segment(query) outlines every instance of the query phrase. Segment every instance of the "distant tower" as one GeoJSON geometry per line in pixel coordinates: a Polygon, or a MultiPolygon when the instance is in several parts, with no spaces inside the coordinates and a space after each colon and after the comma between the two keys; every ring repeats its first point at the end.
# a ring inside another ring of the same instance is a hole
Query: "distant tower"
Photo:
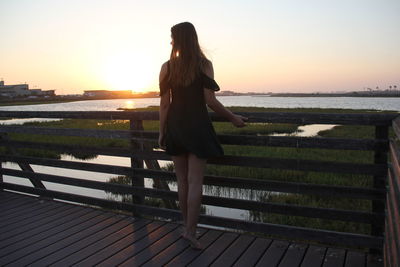
{"type": "Polygon", "coordinates": [[[0,86],[4,86],[4,80],[2,78],[0,81],[0,86]]]}

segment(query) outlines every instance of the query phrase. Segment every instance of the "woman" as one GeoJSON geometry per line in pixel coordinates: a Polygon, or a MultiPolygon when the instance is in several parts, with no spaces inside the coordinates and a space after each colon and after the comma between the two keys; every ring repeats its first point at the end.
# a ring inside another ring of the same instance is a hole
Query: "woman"
{"type": "Polygon", "coordinates": [[[203,53],[199,45],[197,36],[194,26],[188,22],[184,22],[171,27],[172,48],[170,60],[163,64],[160,73],[160,126],[159,143],[160,147],[166,149],[166,153],[172,156],[178,183],[179,205],[182,213],[184,230],[182,236],[189,241],[191,246],[196,249],[202,249],[196,238],[196,228],[200,210],[204,172],[207,159],[223,155],[223,149],[219,143],[207,111],[207,106],[220,115],[228,119],[237,127],[245,127],[244,117],[234,114],[225,108],[216,98],[214,92],[219,90],[219,85],[213,80],[213,66],[203,53]]]}

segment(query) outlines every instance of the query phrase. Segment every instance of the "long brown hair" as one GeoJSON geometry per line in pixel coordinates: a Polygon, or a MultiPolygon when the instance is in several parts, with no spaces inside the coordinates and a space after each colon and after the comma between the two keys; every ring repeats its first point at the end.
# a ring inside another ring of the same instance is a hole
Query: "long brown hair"
{"type": "Polygon", "coordinates": [[[201,49],[198,40],[197,34],[194,26],[189,22],[184,22],[174,25],[171,29],[171,33],[173,41],[172,49],[170,57],[170,66],[169,81],[176,86],[185,86],[191,83],[199,75],[204,63],[208,61],[201,49]]]}

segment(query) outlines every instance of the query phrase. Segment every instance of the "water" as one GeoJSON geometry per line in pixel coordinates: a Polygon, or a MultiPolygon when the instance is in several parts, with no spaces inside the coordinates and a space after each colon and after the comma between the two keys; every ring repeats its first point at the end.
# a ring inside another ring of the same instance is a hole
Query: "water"
{"type": "MultiPolygon", "coordinates": [[[[257,96],[220,96],[216,98],[226,106],[247,106],[277,108],[327,108],[350,109],[390,110],[400,111],[400,98],[357,97],[279,97],[257,96]]],[[[14,106],[1,106],[0,110],[15,111],[115,111],[119,108],[140,108],[159,105],[159,98],[144,98],[142,99],[122,99],[100,100],[80,101],[64,103],[49,104],[14,106]]]]}
{"type": "MultiPolygon", "coordinates": [[[[391,110],[400,111],[400,98],[366,98],[344,97],[278,97],[256,96],[224,96],[217,98],[226,106],[248,106],[278,108],[331,108],[354,109],[387,110],[391,110]]],[[[17,111],[114,111],[120,108],[140,108],[150,106],[154,106],[159,104],[159,98],[146,98],[144,99],[124,99],[102,100],[80,101],[65,103],[35,105],[13,106],[1,106],[0,110],[17,111]]],[[[111,174],[83,171],[33,165],[33,169],[37,172],[52,174],[56,173],[59,175],[105,182],[117,175],[111,174]]],[[[258,201],[262,195],[267,193],[263,191],[239,189],[219,188],[211,186],[204,186],[204,194],[215,195],[223,197],[231,197],[258,201]]],[[[44,182],[47,189],[61,191],[101,198],[114,198],[116,197],[101,190],[88,189],[72,186],[44,182]]],[[[213,214],[224,217],[240,219],[250,219],[250,213],[245,210],[232,209],[210,206],[206,206],[206,214],[213,214]]],[[[116,165],[123,166],[130,166],[130,159],[128,158],[105,156],[100,155],[96,158],[84,162],[116,165]]],[[[305,125],[298,128],[294,136],[312,136],[317,135],[318,131],[330,129],[336,125],[305,125]]],[[[56,119],[19,119],[5,120],[0,123],[4,124],[21,124],[30,121],[58,120],[56,119]]],[[[21,178],[10,177],[5,175],[4,182],[16,183],[31,186],[29,180],[21,178]]],[[[10,163],[3,163],[3,166],[7,168],[19,169],[18,165],[10,163]]],[[[62,160],[82,161],[68,155],[62,155],[62,160]]],[[[152,179],[145,178],[145,186],[151,188],[152,186],[152,179]]],[[[172,191],[177,191],[176,183],[170,183],[169,185],[172,191]]],[[[165,166],[169,161],[160,161],[161,166],[165,166]]]]}

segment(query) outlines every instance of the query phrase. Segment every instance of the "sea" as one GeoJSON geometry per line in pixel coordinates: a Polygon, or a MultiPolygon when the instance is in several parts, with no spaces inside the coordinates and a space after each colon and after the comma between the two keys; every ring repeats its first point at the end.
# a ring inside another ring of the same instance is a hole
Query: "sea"
{"type": "MultiPolygon", "coordinates": [[[[390,97],[386,98],[382,97],[273,97],[266,95],[256,95],[252,96],[218,96],[217,99],[226,106],[262,107],[273,108],[326,108],[376,110],[387,110],[400,111],[400,98],[390,97]]],[[[144,98],[140,99],[122,99],[100,100],[77,101],[75,102],[48,104],[33,105],[13,106],[1,106],[0,110],[17,111],[115,111],[119,108],[140,108],[159,105],[159,98],[144,98]]]]}

